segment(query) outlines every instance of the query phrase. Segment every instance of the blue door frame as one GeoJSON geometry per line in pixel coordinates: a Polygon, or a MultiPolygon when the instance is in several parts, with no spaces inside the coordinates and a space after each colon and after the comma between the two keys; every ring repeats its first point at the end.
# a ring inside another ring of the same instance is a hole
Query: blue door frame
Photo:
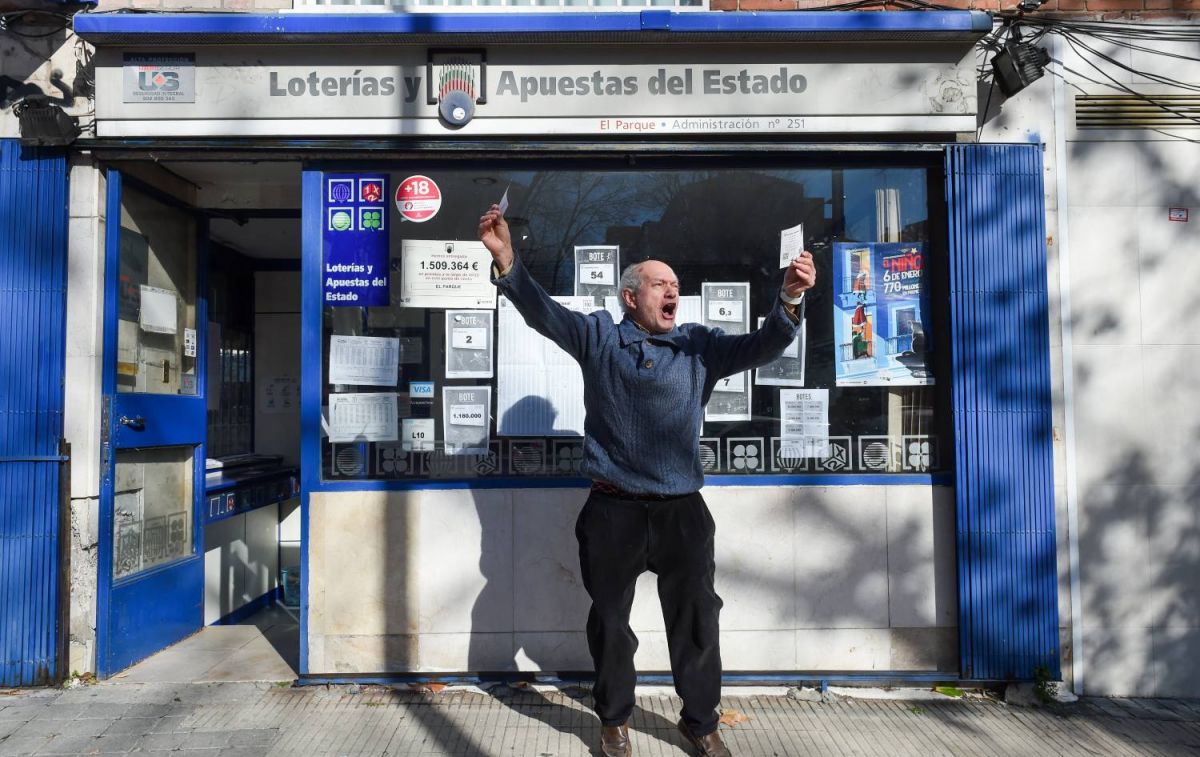
{"type": "Polygon", "coordinates": [[[121,216],[124,177],[117,169],[107,171],[105,270],[103,396],[97,607],[97,674],[104,679],[199,630],[203,624],[204,559],[200,516],[205,480],[206,392],[206,328],[207,316],[206,247],[207,231],[203,218],[197,217],[196,327],[197,337],[197,395],[189,396],[117,392],[116,375],[121,216]],[[166,446],[191,446],[193,450],[192,554],[115,581],[113,577],[114,543],[114,480],[116,453],[123,449],[145,449],[166,446]],[[121,419],[138,419],[143,422],[121,423],[121,419]]]}
{"type": "Polygon", "coordinates": [[[0,438],[0,687],[54,684],[64,674],[66,584],[63,530],[65,517],[63,425],[68,204],[68,171],[65,153],[24,147],[16,139],[0,139],[0,324],[0,438]]]}

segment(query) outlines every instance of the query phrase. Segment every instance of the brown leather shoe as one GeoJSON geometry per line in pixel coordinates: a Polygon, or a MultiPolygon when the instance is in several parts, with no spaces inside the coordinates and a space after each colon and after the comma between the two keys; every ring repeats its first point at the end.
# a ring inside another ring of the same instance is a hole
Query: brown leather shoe
{"type": "Polygon", "coordinates": [[[725,746],[717,730],[699,738],[693,734],[682,719],[678,724],[678,728],[687,741],[695,748],[700,757],[732,757],[730,750],[725,746]]]}
{"type": "Polygon", "coordinates": [[[617,726],[601,726],[601,752],[606,757],[632,757],[632,747],[628,732],[627,723],[617,726]]]}

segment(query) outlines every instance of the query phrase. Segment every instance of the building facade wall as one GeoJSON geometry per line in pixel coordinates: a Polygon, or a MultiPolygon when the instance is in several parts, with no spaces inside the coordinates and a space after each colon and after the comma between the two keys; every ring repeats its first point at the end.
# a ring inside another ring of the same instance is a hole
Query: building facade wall
{"type": "MultiPolygon", "coordinates": [[[[309,506],[307,665],[309,673],[369,673],[381,671],[566,671],[591,669],[584,631],[589,603],[580,578],[574,524],[587,493],[576,488],[312,493],[309,506]]],[[[707,487],[703,492],[716,522],[717,591],[722,596],[722,657],[726,670],[954,670],[958,669],[953,490],[948,487],[858,486],[850,487],[707,487]]],[[[653,573],[640,578],[630,623],[640,641],[636,662],[640,670],[670,670],[665,633],[653,573]]]]}
{"type": "MultiPolygon", "coordinates": [[[[1070,126],[1069,98],[1076,89],[1103,91],[1067,72],[1068,87],[1056,87],[1049,76],[1015,97],[987,107],[978,139],[1045,143],[1050,291],[1066,293],[1066,302],[1052,296],[1050,329],[1055,396],[1056,498],[1064,676],[1073,669],[1072,616],[1082,618],[1084,692],[1097,694],[1199,695],[1191,660],[1200,659],[1200,614],[1194,576],[1200,575],[1200,540],[1192,447],[1198,398],[1190,378],[1198,358],[1186,285],[1193,274],[1200,146],[1154,133],[1058,133],[1055,124],[1070,126]],[[1190,207],[1190,223],[1165,221],[1167,207],[1190,207]],[[1072,604],[1071,578],[1080,584],[1079,602],[1072,604]],[[1066,171],[1065,192],[1060,193],[1057,170],[1066,171]],[[1072,508],[1080,530],[1071,534],[1072,508]],[[1065,326],[1059,308],[1069,304],[1065,326]]],[[[953,502],[945,488],[919,495],[856,486],[844,489],[709,489],[724,544],[717,563],[726,598],[725,627],[733,634],[765,634],[747,649],[780,650],[802,670],[812,650],[848,669],[896,668],[909,657],[944,665],[922,645],[953,627],[953,618],[920,602],[908,621],[893,589],[925,583],[921,592],[939,594],[939,555],[910,556],[911,567],[876,558],[875,546],[890,547],[892,498],[929,501],[930,518],[917,517],[919,538],[935,545],[945,528],[938,502],[953,502]],[[780,559],[758,545],[744,511],[759,506],[768,520],[790,510],[794,525],[780,559]],[[739,586],[739,576],[756,572],[781,589],[773,597],[786,605],[773,616],[740,604],[763,590],[739,586]],[[843,543],[801,555],[802,513],[810,513],[843,543]],[[868,514],[889,516],[883,529],[864,520],[868,514]],[[823,617],[819,606],[830,595],[837,600],[823,617]],[[829,631],[816,641],[804,636],[819,628],[829,631]],[[906,647],[904,628],[920,638],[906,647]]],[[[342,665],[367,672],[367,662],[392,658],[395,642],[364,642],[363,628],[386,629],[381,638],[429,632],[415,653],[418,664],[439,670],[473,650],[471,639],[448,638],[471,631],[508,636],[488,649],[488,659],[519,668],[549,661],[579,662],[579,638],[563,636],[558,645],[524,640],[523,634],[580,634],[581,624],[555,620],[538,607],[496,630],[481,630],[436,607],[423,617],[419,599],[449,582],[475,607],[506,579],[514,602],[528,572],[545,568],[550,594],[578,614],[580,601],[570,525],[584,494],[559,490],[514,490],[483,493],[317,495],[334,507],[313,507],[310,526],[312,571],[334,557],[337,542],[359,547],[365,534],[336,522],[358,507],[366,519],[394,529],[441,519],[447,533],[478,530],[485,517],[515,535],[524,527],[524,507],[548,510],[563,554],[550,559],[515,542],[499,557],[482,541],[454,541],[462,572],[444,571],[450,559],[424,540],[412,545],[397,580],[417,602],[417,615],[404,601],[375,620],[335,619],[336,602],[362,595],[313,585],[309,669],[321,673],[337,644],[348,650],[342,665]],[[401,613],[405,631],[393,634],[392,612],[401,613]]],[[[74,450],[72,489],[74,542],[71,669],[89,670],[94,624],[94,547],[99,474],[99,318],[102,287],[103,175],[85,155],[72,168],[66,435],[74,450]]],[[[41,41],[0,36],[5,72],[56,96],[50,73],[58,68],[73,82],[83,46],[68,31],[41,41]]],[[[1051,0],[1038,11],[1074,18],[1164,20],[1193,25],[1197,0],[1051,0]]],[[[283,0],[201,2],[102,2],[98,10],[232,10],[270,12],[291,6],[283,0]]],[[[646,578],[640,587],[635,626],[646,639],[638,664],[658,668],[653,587],[646,578]]],[[[818,10],[835,4],[765,0],[712,0],[714,11],[818,10]]],[[[18,136],[9,101],[0,104],[0,136],[18,136]]],[[[1173,76],[1197,83],[1196,63],[1170,62],[1173,76]]],[[[998,2],[950,0],[946,6],[996,11],[998,2]]],[[[70,112],[85,115],[91,102],[79,97],[70,112]]],[[[1147,85],[1126,72],[1112,71],[1136,88],[1147,85]]]]}

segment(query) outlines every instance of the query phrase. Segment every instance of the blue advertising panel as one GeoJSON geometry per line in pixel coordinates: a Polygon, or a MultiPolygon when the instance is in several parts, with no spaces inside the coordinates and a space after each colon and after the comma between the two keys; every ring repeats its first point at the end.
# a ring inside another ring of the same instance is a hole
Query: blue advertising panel
{"type": "Polygon", "coordinates": [[[834,319],[836,382],[837,386],[899,386],[930,385],[935,382],[929,367],[928,290],[924,265],[924,249],[922,243],[834,243],[834,319]]]}
{"type": "Polygon", "coordinates": [[[323,235],[322,298],[325,306],[389,306],[389,263],[387,222],[388,210],[387,176],[383,174],[326,174],[324,180],[322,218],[323,235]]]}

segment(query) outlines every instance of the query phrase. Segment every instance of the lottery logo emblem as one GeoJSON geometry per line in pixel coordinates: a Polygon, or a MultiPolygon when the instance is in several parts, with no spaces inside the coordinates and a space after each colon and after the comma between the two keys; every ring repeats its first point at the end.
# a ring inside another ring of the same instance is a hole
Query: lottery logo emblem
{"type": "Polygon", "coordinates": [[[329,182],[329,201],[335,203],[347,203],[352,201],[354,181],[353,179],[331,179],[329,182]]]}
{"type": "Polygon", "coordinates": [[[365,202],[376,203],[382,199],[382,184],[374,181],[365,181],[361,183],[360,192],[360,200],[365,202]]]}
{"type": "Polygon", "coordinates": [[[354,221],[351,209],[340,208],[330,209],[329,220],[329,228],[334,231],[345,231],[350,230],[353,226],[354,221]]]}
{"type": "Polygon", "coordinates": [[[395,204],[403,219],[411,222],[422,223],[430,220],[439,212],[442,202],[442,196],[438,184],[428,177],[421,175],[414,175],[407,178],[397,187],[395,195],[395,204]]]}

